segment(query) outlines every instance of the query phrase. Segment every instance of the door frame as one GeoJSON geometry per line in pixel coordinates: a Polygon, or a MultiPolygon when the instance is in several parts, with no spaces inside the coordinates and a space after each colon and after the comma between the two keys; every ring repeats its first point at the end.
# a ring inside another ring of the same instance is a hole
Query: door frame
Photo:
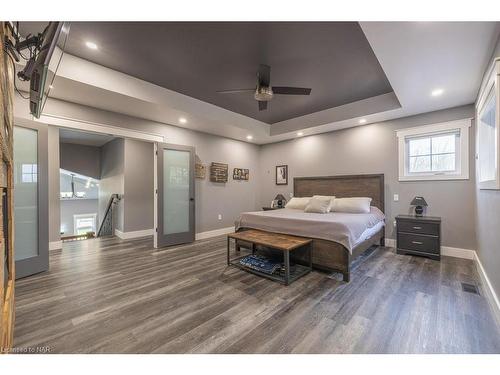
{"type": "MultiPolygon", "coordinates": [[[[29,121],[21,118],[16,118],[16,123],[18,122],[22,124],[27,123],[38,123],[43,124],[40,126],[51,126],[60,129],[74,129],[86,132],[98,134],[109,135],[125,139],[133,139],[153,144],[156,151],[156,142],[164,142],[166,137],[159,132],[150,131],[152,132],[138,130],[109,124],[105,124],[57,115],[53,115],[45,113],[38,119],[35,118],[29,121]]],[[[154,224],[152,230],[154,231],[156,227],[156,210],[154,213],[154,224]]],[[[154,169],[154,179],[156,182],[157,176],[157,170],[155,164],[154,169]]],[[[155,186],[153,186],[153,193],[154,199],[156,199],[155,186]]],[[[156,208],[156,200],[155,202],[155,210],[156,208]]],[[[156,164],[156,157],[154,161],[156,164]]]]}
{"type": "Polygon", "coordinates": [[[196,154],[195,147],[190,146],[166,143],[159,143],[155,142],[154,151],[154,166],[155,170],[154,177],[154,237],[153,244],[155,248],[193,242],[196,236],[196,222],[195,218],[196,214],[195,187],[195,164],[196,154]],[[189,223],[190,231],[174,235],[171,240],[163,243],[159,240],[160,232],[159,228],[163,228],[163,221],[161,215],[163,211],[163,179],[159,176],[163,176],[163,157],[160,157],[160,151],[163,149],[169,149],[181,151],[186,151],[191,153],[190,162],[190,174],[189,178],[190,182],[190,212],[189,223]]]}
{"type": "MultiPolygon", "coordinates": [[[[38,273],[49,270],[49,262],[48,247],[49,249],[48,204],[49,191],[48,184],[48,127],[35,123],[26,123],[28,122],[19,123],[15,121],[14,127],[24,128],[37,131],[37,196],[38,230],[38,256],[15,261],[16,273],[16,279],[26,277],[38,273]]],[[[14,238],[15,236],[15,227],[14,229],[14,238]]]]}

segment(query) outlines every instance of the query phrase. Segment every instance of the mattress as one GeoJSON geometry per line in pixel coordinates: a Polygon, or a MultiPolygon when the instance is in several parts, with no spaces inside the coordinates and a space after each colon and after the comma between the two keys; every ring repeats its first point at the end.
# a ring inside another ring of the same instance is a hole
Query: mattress
{"type": "Polygon", "coordinates": [[[371,207],[370,213],[351,213],[333,212],[324,214],[316,213],[307,213],[302,210],[296,209],[281,209],[268,211],[246,212],[241,214],[235,223],[235,229],[249,228],[272,232],[326,240],[336,242],[344,246],[351,252],[354,247],[358,244],[369,238],[379,231],[385,224],[385,216],[377,207],[371,207]]]}

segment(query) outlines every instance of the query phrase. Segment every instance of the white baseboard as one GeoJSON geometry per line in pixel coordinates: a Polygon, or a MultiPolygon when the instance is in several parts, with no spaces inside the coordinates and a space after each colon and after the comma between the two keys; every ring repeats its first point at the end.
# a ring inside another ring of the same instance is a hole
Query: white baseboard
{"type": "Polygon", "coordinates": [[[396,240],[388,238],[385,238],[384,241],[384,245],[387,247],[395,248],[396,246],[396,240]]]}
{"type": "Polygon", "coordinates": [[[234,226],[223,228],[222,228],[210,231],[196,233],[195,239],[198,240],[205,239],[222,235],[230,233],[233,233],[235,229],[234,226]]]}
{"type": "Polygon", "coordinates": [[[441,249],[441,255],[459,258],[468,259],[473,260],[475,257],[475,251],[470,249],[455,248],[453,247],[442,246],[441,249]]]}
{"type": "MultiPolygon", "coordinates": [[[[151,236],[155,233],[153,229],[143,230],[137,231],[125,232],[115,229],[115,235],[121,239],[131,239],[144,237],[151,236]]],[[[195,240],[205,239],[234,232],[234,226],[222,228],[210,231],[196,233],[195,240]]]]}
{"type": "Polygon", "coordinates": [[[53,250],[62,249],[62,241],[60,240],[58,241],[53,241],[49,242],[49,251],[53,250]]]}
{"type": "Polygon", "coordinates": [[[115,229],[115,235],[121,239],[132,239],[145,237],[152,236],[154,233],[153,229],[149,229],[136,231],[124,232],[117,229],[115,229]]]}
{"type": "MultiPolygon", "coordinates": [[[[475,251],[470,249],[465,249],[445,246],[441,246],[441,255],[460,258],[473,260],[475,257],[475,251]]],[[[385,246],[396,248],[396,239],[385,238],[385,246]]]]}
{"type": "Polygon", "coordinates": [[[480,260],[475,251],[474,253],[474,260],[479,274],[482,282],[483,288],[486,294],[486,298],[489,302],[492,308],[496,318],[498,324],[500,327],[500,301],[490,281],[480,260]]]}

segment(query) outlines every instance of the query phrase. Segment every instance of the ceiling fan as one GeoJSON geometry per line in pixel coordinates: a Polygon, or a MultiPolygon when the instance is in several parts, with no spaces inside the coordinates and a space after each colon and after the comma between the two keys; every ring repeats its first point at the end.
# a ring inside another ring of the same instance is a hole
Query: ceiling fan
{"type": "Polygon", "coordinates": [[[310,95],[311,91],[311,88],[290,87],[284,86],[270,86],[270,66],[262,64],[260,64],[257,73],[257,84],[255,88],[244,89],[240,89],[217,91],[218,93],[225,94],[229,94],[247,92],[254,92],[254,97],[258,102],[258,107],[260,111],[267,109],[267,102],[273,99],[275,94],[284,95],[310,95]]]}

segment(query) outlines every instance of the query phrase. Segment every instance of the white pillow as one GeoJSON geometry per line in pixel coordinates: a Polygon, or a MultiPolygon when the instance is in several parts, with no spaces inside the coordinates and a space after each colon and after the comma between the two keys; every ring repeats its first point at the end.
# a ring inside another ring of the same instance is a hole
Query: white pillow
{"type": "Polygon", "coordinates": [[[314,213],[320,213],[325,214],[329,212],[329,210],[331,203],[331,198],[329,197],[325,197],[313,196],[309,203],[305,208],[304,210],[305,212],[314,213]]]}
{"type": "Polygon", "coordinates": [[[335,196],[330,196],[318,195],[314,195],[313,198],[315,198],[326,199],[330,201],[330,203],[328,207],[328,211],[326,212],[330,212],[333,204],[333,200],[335,199],[335,196]]]}
{"type": "Polygon", "coordinates": [[[297,209],[304,210],[307,205],[311,199],[311,197],[294,197],[290,199],[290,200],[286,205],[285,207],[291,209],[297,209]]]}
{"type": "Polygon", "coordinates": [[[352,198],[335,198],[332,206],[331,211],[335,212],[358,213],[370,213],[370,204],[373,198],[363,197],[354,197],[352,198]]]}

